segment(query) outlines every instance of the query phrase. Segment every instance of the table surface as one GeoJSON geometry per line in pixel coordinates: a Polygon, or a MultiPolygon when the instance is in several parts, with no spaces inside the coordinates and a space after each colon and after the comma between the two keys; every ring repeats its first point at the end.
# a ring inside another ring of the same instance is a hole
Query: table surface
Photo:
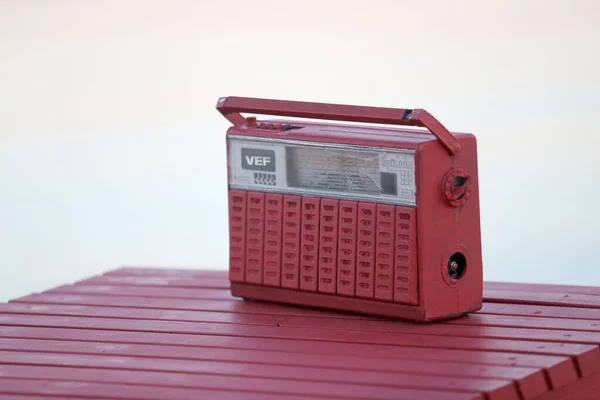
{"type": "Polygon", "coordinates": [[[459,319],[433,324],[418,324],[288,306],[243,301],[230,296],[226,271],[137,268],[121,268],[93,278],[0,304],[0,400],[69,399],[107,398],[114,399],[286,399],[434,399],[438,400],[561,399],[597,399],[600,392],[600,288],[589,287],[498,283],[486,283],[483,310],[459,319]]]}

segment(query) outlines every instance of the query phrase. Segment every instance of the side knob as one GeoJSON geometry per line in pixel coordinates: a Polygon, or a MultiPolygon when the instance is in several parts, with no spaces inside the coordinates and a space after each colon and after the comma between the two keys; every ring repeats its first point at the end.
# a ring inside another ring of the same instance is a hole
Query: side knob
{"type": "Polygon", "coordinates": [[[471,178],[469,174],[463,170],[458,168],[452,168],[444,177],[442,183],[442,188],[443,196],[447,204],[453,207],[458,207],[464,204],[468,199],[471,193],[471,178]]]}

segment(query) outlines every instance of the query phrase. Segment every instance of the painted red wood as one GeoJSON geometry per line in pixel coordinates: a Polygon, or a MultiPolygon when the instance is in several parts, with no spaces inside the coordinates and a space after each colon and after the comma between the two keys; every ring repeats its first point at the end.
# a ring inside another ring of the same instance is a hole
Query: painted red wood
{"type": "Polygon", "coordinates": [[[190,333],[212,335],[239,336],[248,336],[266,338],[278,338],[298,340],[318,340],[336,342],[373,343],[394,345],[406,338],[408,343],[413,336],[437,338],[448,341],[450,336],[454,340],[477,338],[494,339],[518,339],[543,342],[542,347],[538,346],[538,350],[550,349],[554,347],[573,351],[577,361],[585,363],[587,373],[594,372],[600,363],[597,346],[591,345],[598,342],[600,334],[593,332],[561,331],[491,327],[415,325],[397,326],[390,326],[390,331],[376,331],[341,329],[345,321],[321,320],[315,321],[320,327],[302,327],[295,323],[265,326],[266,324],[248,324],[230,314],[224,317],[228,322],[214,321],[192,322],[149,320],[134,320],[114,318],[96,318],[71,316],[9,314],[0,314],[0,325],[15,326],[29,326],[122,330],[171,333],[190,333]]]}
{"type": "MultiPolygon", "coordinates": [[[[11,302],[51,304],[95,305],[102,306],[162,309],[252,313],[265,314],[292,315],[304,315],[353,319],[362,318],[352,314],[347,314],[294,307],[287,307],[283,308],[272,304],[255,302],[249,302],[245,303],[234,298],[228,297],[224,294],[216,299],[208,295],[206,300],[195,298],[151,298],[140,296],[108,296],[82,293],[74,290],[74,294],[58,292],[51,290],[41,294],[35,294],[16,299],[11,302]]],[[[600,310],[593,309],[522,305],[491,303],[486,303],[480,312],[476,314],[511,315],[518,315],[534,317],[547,317],[568,319],[570,313],[575,319],[600,321],[600,310]]],[[[80,286],[71,286],[75,288],[83,288],[80,286]]]]}
{"type": "MultiPolygon", "coordinates": [[[[586,320],[564,320],[547,318],[512,317],[500,316],[472,315],[461,319],[442,323],[446,325],[461,325],[459,326],[435,326],[434,330],[426,326],[409,325],[403,326],[392,321],[368,320],[358,320],[353,322],[352,328],[345,329],[349,324],[348,319],[338,319],[333,316],[326,319],[301,315],[251,315],[240,313],[225,313],[206,311],[179,311],[153,310],[57,305],[29,305],[13,303],[9,304],[0,304],[0,319],[3,313],[44,315],[93,317],[159,320],[186,322],[202,322],[272,326],[278,324],[283,327],[342,329],[381,332],[411,333],[417,331],[422,334],[431,335],[452,335],[468,337],[472,335],[471,326],[485,327],[490,326],[489,330],[477,330],[477,336],[511,334],[514,330],[502,328],[516,326],[541,328],[545,330],[552,329],[552,333],[559,333],[578,342],[600,343],[600,334],[593,334],[598,332],[597,323],[586,320]],[[591,332],[571,332],[579,330],[591,332]],[[572,322],[571,330],[567,325],[572,322]]],[[[536,330],[528,331],[533,335],[541,335],[545,337],[548,332],[536,330]]]]}
{"type": "Polygon", "coordinates": [[[139,296],[156,299],[171,298],[197,299],[206,300],[217,300],[238,301],[242,299],[233,298],[227,289],[211,288],[210,289],[204,288],[200,291],[198,289],[188,288],[153,287],[143,286],[129,286],[125,287],[116,285],[63,285],[48,291],[45,293],[76,294],[89,294],[113,296],[139,296]]]}
{"type": "Polygon", "coordinates": [[[122,307],[137,309],[174,310],[212,311],[219,312],[235,312],[253,314],[298,315],[312,316],[326,318],[331,317],[347,319],[356,319],[357,316],[338,313],[331,313],[308,309],[288,307],[283,309],[277,305],[256,302],[230,301],[166,298],[152,298],[125,296],[99,296],[93,295],[83,296],[79,294],[73,295],[47,292],[42,294],[36,294],[13,300],[10,304],[21,303],[53,304],[88,305],[99,306],[122,307]]]}
{"type": "Polygon", "coordinates": [[[589,308],[600,308],[600,296],[592,294],[588,294],[566,293],[542,291],[538,292],[533,291],[531,292],[511,291],[505,290],[489,289],[484,292],[484,297],[486,302],[545,305],[578,307],[589,308]]]}
{"type": "MultiPolygon", "coordinates": [[[[258,368],[252,364],[213,362],[195,360],[157,359],[150,359],[143,357],[116,356],[80,354],[57,354],[3,351],[1,357],[5,363],[31,366],[38,364],[50,366],[97,368],[116,370],[112,378],[106,378],[108,382],[125,382],[132,377],[134,371],[156,371],[162,373],[162,378],[156,374],[140,378],[134,382],[148,384],[157,380],[176,381],[180,387],[193,384],[196,387],[225,390],[231,387],[231,379],[235,381],[236,387],[247,391],[272,392],[316,396],[367,399],[395,399],[397,389],[406,388],[412,389],[454,391],[477,394],[483,391],[491,400],[518,399],[516,388],[507,379],[474,379],[440,376],[431,377],[414,374],[390,373],[379,372],[369,373],[347,370],[343,372],[321,368],[310,368],[262,365],[258,368]],[[123,374],[122,370],[129,370],[126,378],[117,379],[119,374],[123,374]]],[[[99,379],[88,375],[87,382],[99,379]]],[[[74,379],[71,372],[68,379],[74,379]]]]}
{"type": "MultiPolygon", "coordinates": [[[[18,327],[3,327],[0,336],[8,338],[29,338],[49,340],[87,341],[120,344],[148,344],[157,345],[164,344],[171,345],[175,343],[180,346],[229,348],[234,350],[247,349],[265,352],[290,353],[285,355],[295,359],[301,354],[313,354],[326,359],[330,356],[342,356],[348,361],[347,356],[366,355],[355,358],[356,364],[347,362],[348,366],[368,364],[374,358],[373,362],[387,358],[395,360],[424,360],[438,362],[442,361],[459,362],[477,365],[497,365],[540,368],[545,374],[553,387],[558,388],[577,380],[577,373],[572,359],[565,357],[521,353],[518,349],[514,352],[502,351],[500,347],[485,347],[478,350],[448,350],[443,343],[420,343],[416,337],[412,340],[419,345],[432,347],[419,347],[401,346],[393,346],[312,341],[300,341],[292,342],[288,340],[238,337],[175,334],[165,335],[159,333],[110,331],[97,330],[18,327]]],[[[458,340],[460,346],[467,348],[470,341],[458,340]]],[[[523,349],[532,344],[523,342],[523,349]]],[[[477,349],[477,342],[473,348],[477,349]]]]}
{"type": "Polygon", "coordinates": [[[558,390],[552,391],[544,395],[540,400],[598,400],[600,389],[600,374],[597,373],[589,377],[580,380],[568,386],[562,388],[558,390]]]}
{"type": "MultiPolygon", "coordinates": [[[[464,380],[455,380],[453,386],[463,383],[478,384],[476,378],[495,378],[501,375],[503,380],[515,380],[520,390],[526,398],[532,398],[549,390],[544,375],[539,369],[528,367],[488,366],[484,367],[456,362],[437,361],[433,363],[426,361],[412,360],[408,363],[402,363],[389,359],[363,359],[360,367],[356,364],[359,360],[355,357],[328,356],[304,354],[291,357],[289,353],[266,353],[255,350],[205,349],[195,349],[186,347],[135,345],[111,345],[95,342],[50,341],[44,340],[12,339],[0,339],[0,350],[9,350],[33,352],[53,352],[81,354],[112,355],[123,355],[143,357],[188,359],[221,362],[258,364],[286,366],[305,366],[317,368],[316,373],[324,367],[329,368],[313,380],[340,380],[339,371],[333,369],[348,369],[343,374],[344,380],[358,374],[355,382],[368,384],[369,372],[378,371],[378,377],[384,377],[393,372],[431,376],[433,380],[437,376],[450,376],[459,377],[464,380]]],[[[289,367],[278,368],[271,377],[277,377],[289,370],[289,367]]],[[[391,378],[404,376],[401,374],[393,374],[391,378]]]]}
{"type": "Polygon", "coordinates": [[[13,350],[17,351],[109,355],[126,355],[140,357],[170,358],[257,364],[264,364],[306,367],[319,367],[358,371],[400,372],[433,375],[486,378],[496,378],[501,375],[504,379],[529,380],[541,385],[544,381],[542,371],[534,367],[525,367],[510,365],[487,365],[483,368],[478,364],[466,364],[458,359],[454,361],[438,360],[433,364],[428,360],[413,359],[408,362],[398,362],[398,359],[377,357],[369,358],[334,354],[328,355],[304,353],[294,354],[284,351],[267,351],[250,349],[212,348],[194,346],[150,345],[131,343],[112,343],[65,340],[53,340],[0,338],[0,350],[13,350]]]}
{"type": "Polygon", "coordinates": [[[482,308],[478,313],[479,314],[517,315],[537,317],[566,318],[565,319],[575,318],[579,319],[600,320],[600,309],[580,308],[557,306],[528,305],[518,304],[493,303],[485,303],[482,308]]]}
{"type": "MultiPolygon", "coordinates": [[[[0,304],[0,398],[35,399],[49,395],[83,399],[94,397],[133,399],[176,398],[251,398],[448,399],[488,399],[554,400],[576,392],[580,381],[584,387],[581,399],[587,399],[598,378],[600,330],[597,324],[600,312],[588,303],[576,308],[564,303],[560,306],[521,304],[516,300],[486,302],[481,312],[441,323],[422,325],[348,314],[254,302],[243,302],[230,296],[226,271],[201,271],[121,268],[101,276],[18,299],[8,304],[0,304]]],[[[543,300],[561,293],[540,290],[533,292],[543,300]]]]}
{"type": "MultiPolygon", "coordinates": [[[[127,309],[113,309],[97,308],[93,314],[90,310],[84,307],[73,307],[62,310],[62,314],[79,315],[92,315],[109,316],[125,318],[168,319],[183,320],[197,320],[202,313],[183,311],[170,311],[166,312],[161,310],[127,309]],[[110,313],[102,312],[102,310],[113,310],[110,313]]],[[[249,313],[248,309],[259,308],[259,313],[274,314],[282,314],[281,308],[270,304],[250,303],[245,304],[238,302],[213,302],[218,308],[209,307],[209,311],[230,312],[244,312],[249,313]],[[233,306],[228,308],[222,307],[222,305],[233,306]]],[[[14,312],[49,313],[55,314],[61,311],[60,309],[49,309],[39,305],[40,303],[55,302],[57,297],[64,302],[70,300],[60,296],[43,294],[29,296],[34,303],[38,303],[38,305],[32,306],[24,304],[12,304],[12,308],[14,312]],[[48,300],[43,297],[50,297],[48,300]]],[[[300,308],[296,308],[284,307],[283,314],[325,316],[338,318],[347,316],[339,313],[331,314],[319,311],[307,310],[300,308]]],[[[107,305],[104,297],[101,296],[90,303],[96,305],[107,305]]],[[[175,307],[193,307],[193,304],[186,304],[184,300],[175,299],[182,304],[171,306],[175,307]]],[[[71,303],[80,304],[85,298],[76,296],[71,303]]],[[[120,303],[115,303],[121,306],[131,306],[132,301],[127,301],[120,303]]],[[[153,308],[153,304],[143,303],[145,307],[153,308]]],[[[110,298],[114,306],[115,298],[110,298]]],[[[138,298],[137,301],[141,302],[143,298],[138,298]]],[[[165,307],[165,303],[158,306],[165,307]]],[[[473,359],[472,354],[468,358],[473,359]]],[[[458,359],[465,357],[461,355],[458,359]]],[[[515,363],[511,360],[510,364],[515,363]]],[[[272,325],[275,322],[270,321],[272,325]]]]}
{"type": "MultiPolygon", "coordinates": [[[[0,394],[0,400],[48,400],[48,397],[44,396],[34,396],[15,394],[0,394]]],[[[72,400],[72,398],[62,397],[58,397],[54,396],[53,395],[52,400],[72,400]]]]}
{"type": "Polygon", "coordinates": [[[165,286],[181,288],[221,288],[225,289],[229,288],[228,282],[222,279],[208,278],[181,278],[150,276],[151,277],[139,276],[114,276],[104,275],[83,280],[78,283],[80,284],[103,285],[145,286],[157,286],[161,287],[165,286]]]}
{"type": "MultiPolygon", "coordinates": [[[[169,267],[171,268],[139,267],[121,267],[116,269],[108,271],[102,274],[110,276],[114,275],[133,276],[153,276],[189,278],[210,278],[212,277],[227,280],[227,276],[223,274],[223,270],[205,269],[186,269],[169,267]]],[[[273,196],[280,196],[278,195],[273,195],[269,194],[268,197],[273,196]]]]}
{"type": "Polygon", "coordinates": [[[547,284],[542,285],[538,284],[516,283],[494,282],[486,282],[484,285],[484,290],[491,290],[514,291],[525,293],[536,292],[550,292],[568,294],[583,294],[600,296],[600,287],[592,286],[583,286],[547,284]]]}
{"type": "MultiPolygon", "coordinates": [[[[71,399],[91,399],[134,400],[187,400],[210,399],[239,400],[276,400],[280,399],[291,400],[307,400],[315,398],[311,396],[287,396],[280,393],[276,394],[244,391],[236,388],[234,379],[231,383],[231,390],[227,391],[214,389],[186,388],[167,386],[146,386],[117,383],[102,383],[70,380],[70,379],[53,380],[49,379],[18,379],[12,377],[8,378],[0,378],[0,394],[37,394],[46,395],[52,400],[57,396],[67,396],[71,399]]],[[[71,369],[65,369],[63,373],[67,376],[71,369]]],[[[464,393],[462,398],[470,400],[464,393]]],[[[122,377],[129,374],[129,370],[127,374],[121,373],[122,377]]]]}
{"type": "MultiPolygon", "coordinates": [[[[284,322],[275,330],[268,326],[237,324],[233,318],[229,323],[205,322],[190,322],[147,320],[131,320],[111,318],[96,318],[57,316],[10,314],[0,314],[0,325],[39,326],[75,328],[126,330],[172,333],[200,333],[208,335],[244,336],[304,340],[317,339],[327,341],[341,342],[356,341],[356,331],[348,331],[333,328],[328,330],[309,328],[302,328],[298,325],[286,327],[284,322]]],[[[387,332],[369,331],[362,331],[360,342],[371,343],[393,344],[403,339],[408,342],[416,340],[410,336],[442,335],[441,339],[447,341],[449,336],[464,334],[474,336],[485,335],[486,330],[490,330],[488,337],[492,338],[496,329],[495,335],[502,337],[514,331],[513,335],[517,335],[519,330],[511,330],[507,328],[490,328],[485,330],[472,327],[454,326],[442,326],[439,332],[429,332],[425,330],[416,335],[403,335],[402,339],[396,334],[387,332]]],[[[574,351],[574,361],[584,377],[599,369],[600,358],[597,346],[571,345],[581,347],[574,351]]],[[[577,337],[587,333],[581,332],[574,332],[572,336],[564,339],[583,341],[586,337],[577,337]]],[[[545,343],[537,346],[541,351],[552,346],[565,347],[558,343],[545,343]]],[[[416,325],[406,325],[405,330],[409,332],[415,332],[415,328],[421,328],[416,325]]],[[[539,330],[538,335],[551,335],[552,331],[539,330]]],[[[462,340],[471,340],[466,337],[462,340]]],[[[533,338],[531,335],[524,335],[533,338]]]]}
{"type": "Polygon", "coordinates": [[[476,314],[472,314],[464,318],[448,321],[447,324],[456,325],[494,326],[509,327],[551,329],[554,331],[563,330],[600,332],[600,322],[592,320],[578,319],[569,319],[522,316],[488,315],[476,314]]]}

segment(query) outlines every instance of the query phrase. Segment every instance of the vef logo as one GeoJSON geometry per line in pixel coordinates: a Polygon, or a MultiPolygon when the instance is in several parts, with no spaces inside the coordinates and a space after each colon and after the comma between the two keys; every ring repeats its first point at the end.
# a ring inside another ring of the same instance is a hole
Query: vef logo
{"type": "Polygon", "coordinates": [[[249,170],[266,171],[275,172],[275,152],[272,150],[255,149],[247,148],[242,148],[241,154],[242,156],[242,168],[249,170]]]}

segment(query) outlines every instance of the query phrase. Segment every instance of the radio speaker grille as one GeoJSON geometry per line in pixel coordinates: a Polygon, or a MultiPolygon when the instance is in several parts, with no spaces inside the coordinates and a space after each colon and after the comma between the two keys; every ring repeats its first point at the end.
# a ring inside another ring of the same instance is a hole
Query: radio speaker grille
{"type": "Polygon", "coordinates": [[[230,252],[230,279],[235,282],[264,285],[313,292],[416,305],[418,301],[417,285],[416,220],[416,208],[306,196],[283,195],[231,190],[229,194],[230,252]]]}

